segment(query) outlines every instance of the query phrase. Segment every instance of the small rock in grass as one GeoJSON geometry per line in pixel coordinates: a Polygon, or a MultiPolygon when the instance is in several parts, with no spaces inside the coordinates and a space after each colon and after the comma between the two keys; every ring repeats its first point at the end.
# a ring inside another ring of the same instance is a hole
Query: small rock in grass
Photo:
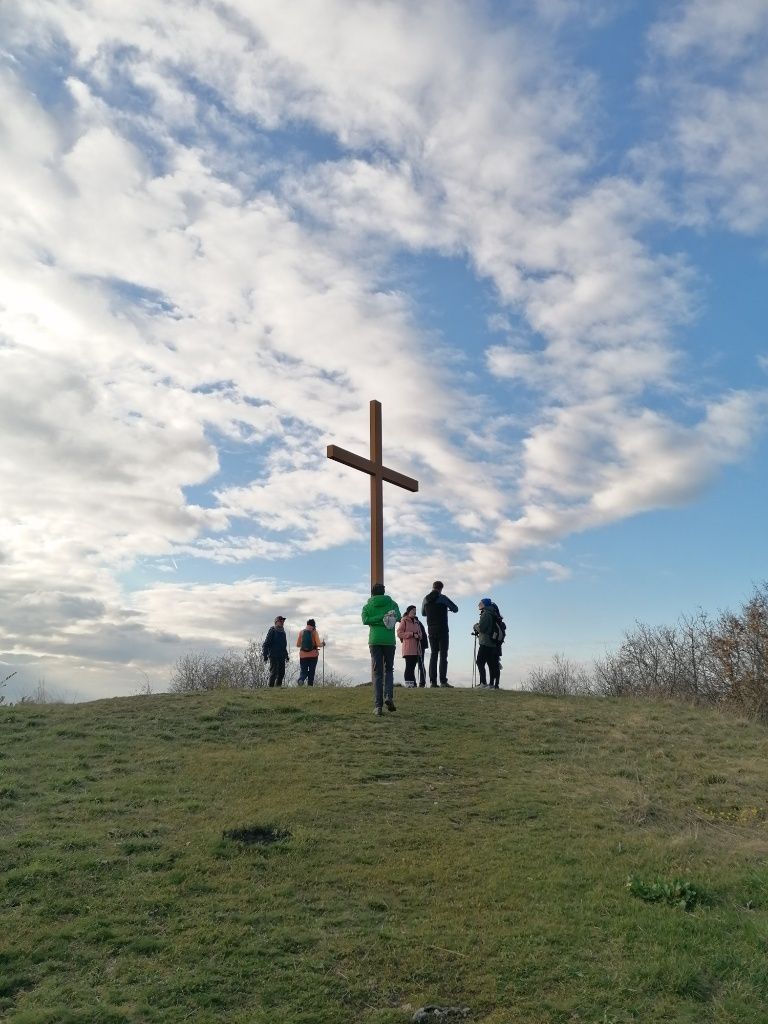
{"type": "Polygon", "coordinates": [[[412,1024],[431,1024],[431,1022],[444,1021],[448,1021],[467,1017],[470,1011],[468,1007],[443,1007],[435,1005],[430,1005],[417,1010],[412,1019],[412,1024]]]}

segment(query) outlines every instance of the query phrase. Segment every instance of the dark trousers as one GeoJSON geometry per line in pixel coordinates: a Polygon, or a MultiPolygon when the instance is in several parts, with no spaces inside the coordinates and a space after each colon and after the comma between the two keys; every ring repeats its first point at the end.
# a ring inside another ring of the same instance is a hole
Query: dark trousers
{"type": "Polygon", "coordinates": [[[277,656],[270,656],[269,661],[270,670],[268,683],[269,687],[281,686],[284,679],[286,664],[285,655],[277,656]]]}
{"type": "Polygon", "coordinates": [[[440,684],[447,683],[447,658],[449,642],[448,628],[439,632],[429,632],[428,636],[430,648],[429,675],[430,684],[435,685],[438,680],[438,671],[440,684]]]}
{"type": "Polygon", "coordinates": [[[494,686],[494,681],[498,676],[498,649],[495,645],[491,646],[480,644],[477,651],[476,663],[479,671],[480,685],[486,685],[486,678],[485,667],[488,666],[490,683],[494,686]]]}
{"type": "Polygon", "coordinates": [[[499,645],[496,649],[496,656],[494,665],[489,664],[489,685],[499,688],[500,681],[501,661],[501,648],[499,645]]]}
{"type": "Polygon", "coordinates": [[[300,658],[300,673],[298,682],[301,686],[306,680],[307,686],[313,686],[318,657],[309,657],[307,658],[300,658]]]}
{"type": "Polygon", "coordinates": [[[393,676],[395,649],[394,645],[368,645],[370,650],[375,707],[382,707],[384,700],[393,700],[393,676]]]}
{"type": "Polygon", "coordinates": [[[404,676],[404,681],[407,683],[413,683],[415,686],[415,672],[419,659],[419,655],[405,655],[404,658],[405,663],[404,676]]]}

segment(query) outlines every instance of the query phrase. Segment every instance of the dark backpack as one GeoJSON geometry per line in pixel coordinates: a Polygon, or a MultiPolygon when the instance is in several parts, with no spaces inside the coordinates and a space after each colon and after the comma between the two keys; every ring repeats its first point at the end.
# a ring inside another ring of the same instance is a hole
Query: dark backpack
{"type": "Polygon", "coordinates": [[[300,651],[308,652],[314,650],[315,648],[313,637],[313,630],[308,628],[302,632],[300,651]]]}
{"type": "Polygon", "coordinates": [[[421,635],[421,639],[422,653],[429,648],[429,642],[427,632],[423,624],[420,620],[418,623],[420,628],[421,635]]]}
{"type": "Polygon", "coordinates": [[[269,658],[271,651],[271,645],[274,632],[274,627],[270,627],[267,633],[262,646],[262,654],[265,659],[269,658]]]}
{"type": "Polygon", "coordinates": [[[494,621],[494,625],[491,637],[494,643],[500,647],[504,642],[506,634],[506,626],[504,622],[500,617],[496,617],[494,621]]]}

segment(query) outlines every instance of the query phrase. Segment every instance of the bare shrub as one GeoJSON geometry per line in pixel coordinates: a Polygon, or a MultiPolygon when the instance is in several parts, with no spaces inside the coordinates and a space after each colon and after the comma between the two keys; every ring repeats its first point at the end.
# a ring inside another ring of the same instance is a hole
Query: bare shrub
{"type": "MultiPolygon", "coordinates": [[[[200,651],[190,652],[180,657],[172,670],[169,690],[175,693],[193,693],[224,689],[250,690],[267,687],[269,678],[269,663],[265,662],[262,653],[263,640],[251,639],[243,651],[231,649],[220,653],[200,651]]],[[[342,687],[351,685],[350,681],[323,663],[318,665],[314,683],[316,687],[342,687]]],[[[295,684],[298,677],[298,656],[292,656],[286,666],[284,686],[295,684]]]]}
{"type": "Polygon", "coordinates": [[[60,704],[65,703],[62,697],[55,694],[48,690],[46,683],[44,679],[40,679],[34,691],[23,695],[19,697],[16,703],[21,704],[33,704],[37,705],[50,704],[60,704]]]}
{"type": "Polygon", "coordinates": [[[252,689],[266,686],[268,682],[268,667],[264,662],[259,650],[258,659],[254,657],[252,649],[254,645],[253,640],[244,652],[229,650],[215,654],[203,651],[190,652],[181,656],[176,663],[172,671],[170,686],[171,692],[188,693],[227,689],[252,689]]]}
{"type": "MultiPolygon", "coordinates": [[[[0,690],[4,687],[7,682],[17,674],[17,671],[13,671],[1,680],[0,681],[0,690]]],[[[5,696],[0,693],[0,706],[5,702],[5,696]]]]}
{"type": "Polygon", "coordinates": [[[551,665],[543,668],[536,668],[530,671],[524,687],[528,691],[544,695],[555,696],[566,696],[585,695],[591,692],[592,688],[591,678],[585,668],[560,654],[555,654],[551,665]]]}
{"type": "Polygon", "coordinates": [[[729,708],[751,717],[768,721],[768,584],[763,583],[742,607],[740,614],[728,612],[722,613],[709,634],[710,650],[720,670],[720,699],[729,708]]]}
{"type": "Polygon", "coordinates": [[[327,688],[340,688],[352,686],[352,682],[350,678],[342,675],[335,671],[326,667],[323,674],[319,668],[315,678],[314,686],[323,686],[327,688]]]}
{"type": "Polygon", "coordinates": [[[750,717],[768,721],[768,585],[759,586],[738,612],[725,611],[714,621],[702,611],[691,617],[682,616],[676,625],[652,627],[641,623],[625,635],[618,649],[594,663],[594,693],[604,696],[630,696],[672,699],[724,708],[750,717]]]}
{"type": "Polygon", "coordinates": [[[142,680],[135,692],[135,696],[152,696],[154,693],[151,681],[147,673],[142,671],[141,673],[142,680]]]}
{"type": "MultiPolygon", "coordinates": [[[[262,653],[263,640],[251,639],[243,651],[232,649],[219,653],[200,651],[190,652],[181,656],[176,663],[171,674],[170,691],[177,693],[190,693],[224,689],[248,690],[268,687],[269,665],[264,659],[262,653]]],[[[287,664],[283,685],[295,684],[298,676],[298,657],[292,657],[287,664]]],[[[324,686],[339,686],[346,685],[345,679],[326,668],[324,686]]],[[[321,685],[321,671],[318,671],[314,685],[321,685]]]]}
{"type": "Polygon", "coordinates": [[[601,695],[669,698],[700,703],[716,703],[719,691],[716,669],[709,644],[710,622],[705,613],[699,612],[695,617],[681,617],[676,625],[653,627],[641,623],[636,625],[634,631],[626,633],[618,650],[595,662],[595,691],[601,695]]]}

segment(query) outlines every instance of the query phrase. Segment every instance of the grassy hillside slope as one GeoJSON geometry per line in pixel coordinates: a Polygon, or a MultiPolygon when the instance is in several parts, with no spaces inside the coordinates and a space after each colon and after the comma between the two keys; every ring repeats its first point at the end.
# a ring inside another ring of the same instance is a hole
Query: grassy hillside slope
{"type": "Polygon", "coordinates": [[[399,712],[376,721],[368,688],[139,697],[81,705],[0,707],[0,1017],[16,1024],[226,1022],[230,1024],[405,1024],[426,1003],[469,1007],[468,1021],[495,1024],[672,1022],[765,1024],[768,1012],[768,732],[757,726],[681,707],[474,691],[396,691],[399,712]],[[246,842],[223,835],[235,828],[284,830],[277,842],[246,842]],[[690,884],[676,893],[693,909],[685,910],[658,883],[675,878],[690,884]]]}

